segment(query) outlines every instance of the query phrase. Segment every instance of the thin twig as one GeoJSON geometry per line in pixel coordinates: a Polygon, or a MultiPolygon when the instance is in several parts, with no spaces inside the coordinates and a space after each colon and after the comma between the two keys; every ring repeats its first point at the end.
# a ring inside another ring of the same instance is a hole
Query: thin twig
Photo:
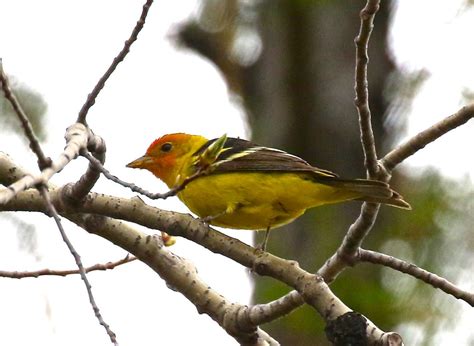
{"type": "Polygon", "coordinates": [[[380,162],[385,169],[390,172],[399,164],[409,157],[446,133],[462,125],[474,117],[474,103],[463,107],[460,110],[435,124],[427,129],[421,132],[396,148],[383,157],[380,162]]]}
{"type": "Polygon", "coordinates": [[[259,325],[273,321],[290,313],[295,309],[305,303],[304,299],[298,291],[295,290],[279,298],[264,304],[258,304],[251,306],[249,306],[248,311],[249,319],[257,325],[259,325]]]}
{"type": "Polygon", "coordinates": [[[20,121],[26,136],[29,141],[31,150],[35,153],[38,159],[38,163],[41,170],[46,168],[51,165],[51,159],[45,155],[34,132],[30,122],[27,116],[23,110],[18,100],[11,90],[8,78],[4,72],[2,59],[0,57],[0,79],[1,87],[4,93],[6,98],[10,103],[13,108],[15,114],[16,114],[20,121]]]}
{"type": "Polygon", "coordinates": [[[195,173],[188,177],[180,184],[174,187],[168,191],[164,193],[153,193],[146,190],[140,187],[133,183],[129,183],[124,181],[110,173],[102,164],[101,162],[94,157],[89,153],[86,152],[81,154],[92,163],[97,169],[101,171],[106,178],[127,188],[133,191],[143,195],[153,200],[158,199],[165,199],[176,195],[186,187],[189,183],[198,178],[209,173],[208,169],[203,169],[199,170],[195,173]]]}
{"type": "MultiPolygon", "coordinates": [[[[37,278],[41,276],[62,276],[62,277],[75,274],[80,274],[80,271],[78,269],[62,270],[54,270],[46,268],[47,269],[43,269],[34,271],[0,271],[0,277],[12,278],[14,279],[33,278],[37,278]]],[[[111,270],[119,266],[136,260],[137,258],[134,256],[127,255],[125,258],[112,262],[100,263],[84,268],[84,271],[87,273],[94,271],[102,271],[111,270]]]]}
{"type": "Polygon", "coordinates": [[[368,44],[373,28],[374,17],[380,6],[380,0],[368,0],[365,6],[360,13],[360,29],[359,33],[355,39],[356,53],[355,82],[355,103],[359,116],[359,123],[361,136],[361,140],[364,152],[365,160],[365,164],[369,178],[377,178],[378,169],[377,160],[377,156],[374,137],[371,122],[371,113],[369,105],[368,85],[367,74],[367,68],[369,59],[368,54],[368,44]]]}
{"type": "Polygon", "coordinates": [[[129,52],[132,45],[137,39],[138,35],[144,26],[145,22],[149,9],[153,2],[153,0],[147,0],[143,6],[141,15],[134,28],[128,40],[126,40],[124,45],[122,49],[119,54],[115,57],[112,63],[101,78],[99,80],[95,86],[92,91],[88,96],[86,101],[82,107],[78,115],[77,122],[87,125],[86,119],[89,109],[93,106],[98,95],[104,86],[106,82],[115,70],[119,63],[123,61],[126,56],[129,52]]]}
{"type": "Polygon", "coordinates": [[[391,256],[381,253],[364,249],[359,249],[358,256],[359,261],[364,262],[369,262],[375,264],[379,264],[393,269],[400,272],[405,273],[414,277],[457,298],[463,300],[472,306],[474,306],[474,294],[461,289],[457,286],[444,278],[421,268],[413,264],[391,256]]]}

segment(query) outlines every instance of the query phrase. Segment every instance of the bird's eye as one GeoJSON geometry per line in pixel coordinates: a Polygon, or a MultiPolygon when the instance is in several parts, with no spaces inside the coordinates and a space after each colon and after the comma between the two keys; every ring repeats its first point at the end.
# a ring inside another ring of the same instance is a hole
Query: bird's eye
{"type": "Polygon", "coordinates": [[[172,148],[172,144],[168,142],[166,143],[164,143],[161,147],[161,151],[164,152],[169,152],[172,148]]]}

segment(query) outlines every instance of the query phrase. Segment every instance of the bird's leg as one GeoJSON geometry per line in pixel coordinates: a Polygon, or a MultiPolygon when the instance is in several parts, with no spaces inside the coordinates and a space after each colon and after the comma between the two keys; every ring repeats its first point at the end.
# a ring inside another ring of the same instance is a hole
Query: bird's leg
{"type": "Polygon", "coordinates": [[[257,247],[257,249],[259,249],[263,251],[266,251],[266,248],[269,237],[270,229],[271,231],[271,226],[268,226],[265,232],[264,239],[257,247]]]}

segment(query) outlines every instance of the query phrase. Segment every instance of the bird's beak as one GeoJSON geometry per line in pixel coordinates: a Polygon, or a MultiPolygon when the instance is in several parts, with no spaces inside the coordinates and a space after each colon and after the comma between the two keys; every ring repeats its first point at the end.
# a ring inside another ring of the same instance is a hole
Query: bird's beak
{"type": "Polygon", "coordinates": [[[126,167],[133,168],[140,168],[145,169],[153,162],[151,157],[145,155],[127,164],[126,167]]]}

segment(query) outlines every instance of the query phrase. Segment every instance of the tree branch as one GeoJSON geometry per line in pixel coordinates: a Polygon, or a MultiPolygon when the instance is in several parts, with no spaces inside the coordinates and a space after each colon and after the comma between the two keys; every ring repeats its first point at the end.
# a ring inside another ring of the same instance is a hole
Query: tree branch
{"type": "MultiPolygon", "coordinates": [[[[75,274],[79,274],[79,270],[52,270],[47,268],[43,269],[34,271],[0,271],[0,277],[12,278],[14,279],[33,278],[37,278],[43,276],[62,276],[62,277],[75,274]]],[[[99,263],[83,269],[87,273],[94,271],[102,271],[111,270],[119,266],[136,260],[137,258],[134,256],[127,255],[125,258],[112,262],[102,263],[104,264],[99,263]]]]}
{"type": "Polygon", "coordinates": [[[448,132],[464,124],[474,117],[474,103],[461,108],[460,110],[437,123],[413,137],[390,152],[381,159],[380,164],[390,173],[396,166],[415,153],[448,132]]]}
{"type": "Polygon", "coordinates": [[[425,270],[413,264],[391,256],[381,253],[369,250],[359,249],[358,256],[359,261],[382,265],[412,276],[459,299],[464,301],[474,307],[474,293],[471,293],[464,290],[455,285],[444,278],[425,270]]]}
{"type": "Polygon", "coordinates": [[[367,71],[367,67],[369,59],[368,54],[368,44],[373,28],[373,23],[375,15],[379,9],[380,0],[368,0],[365,6],[360,13],[360,30],[358,35],[355,39],[356,53],[355,82],[355,92],[356,96],[354,101],[359,115],[359,123],[362,143],[365,159],[365,165],[369,178],[373,179],[377,178],[378,171],[376,147],[371,122],[371,114],[369,104],[368,88],[367,71]]]}

